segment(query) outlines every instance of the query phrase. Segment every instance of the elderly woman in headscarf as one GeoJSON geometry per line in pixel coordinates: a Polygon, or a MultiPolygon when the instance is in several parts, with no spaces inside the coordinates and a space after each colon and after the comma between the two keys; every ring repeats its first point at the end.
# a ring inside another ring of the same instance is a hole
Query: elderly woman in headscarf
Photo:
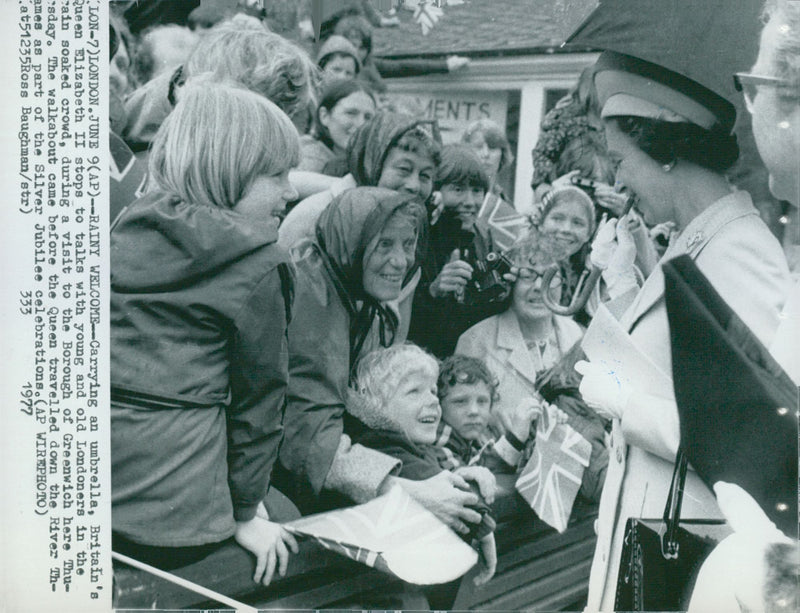
{"type": "Polygon", "coordinates": [[[318,218],[334,197],[355,186],[379,186],[415,195],[422,202],[427,202],[432,195],[435,171],[439,161],[439,147],[432,134],[427,131],[428,122],[396,113],[380,112],[365,123],[352,135],[346,149],[346,158],[348,174],[333,184],[330,189],[313,195],[303,200],[290,211],[280,228],[280,244],[291,249],[299,240],[312,236],[318,218]]]}
{"type": "MultiPolygon", "coordinates": [[[[732,187],[723,174],[737,160],[739,150],[732,130],[735,118],[734,105],[708,87],[665,68],[631,56],[605,51],[597,62],[595,80],[610,153],[617,163],[617,179],[636,197],[636,208],[647,224],[673,222],[678,230],[662,259],[624,310],[624,295],[616,306],[632,345],[669,379],[672,370],[670,338],[664,296],[662,262],[687,253],[723,298],[762,342],[769,344],[777,328],[790,274],[779,244],[760,217],[748,194],[732,187]]],[[[593,562],[588,609],[612,609],[626,519],[633,517],[657,517],[662,514],[672,478],[680,434],[677,407],[671,387],[655,393],[651,381],[634,380],[629,383],[619,376],[626,364],[609,367],[597,362],[581,362],[575,367],[584,375],[579,388],[586,402],[613,422],[610,461],[598,524],[598,543],[593,562]]],[[[713,494],[692,471],[687,477],[682,513],[685,517],[708,518],[720,516],[713,494]]]]}
{"type": "MultiPolygon", "coordinates": [[[[428,130],[430,123],[394,113],[379,113],[361,127],[352,135],[346,151],[349,174],[337,181],[330,189],[313,195],[300,202],[288,215],[281,226],[278,243],[290,250],[303,239],[313,236],[315,225],[322,212],[336,195],[357,186],[377,186],[395,190],[411,195],[428,206],[432,201],[433,184],[436,167],[439,161],[439,145],[433,134],[428,130]]],[[[407,338],[411,315],[413,296],[420,279],[420,273],[416,272],[405,281],[401,295],[392,304],[399,318],[399,326],[396,341],[401,342],[407,338]]],[[[424,247],[427,230],[427,224],[420,239],[420,248],[424,247]]]]}
{"type": "Polygon", "coordinates": [[[446,472],[425,481],[413,482],[392,476],[399,464],[394,458],[351,442],[351,436],[363,430],[364,425],[345,417],[347,390],[358,357],[375,348],[390,345],[397,328],[397,316],[383,305],[399,296],[404,278],[415,264],[417,240],[425,225],[425,211],[413,195],[380,188],[364,187],[350,190],[335,199],[317,221],[315,239],[296,251],[297,276],[294,317],[289,330],[289,358],[290,380],[285,425],[285,435],[279,457],[281,468],[277,478],[303,513],[338,505],[366,502],[398,483],[427,508],[457,530],[466,532],[466,522],[479,522],[478,514],[467,506],[476,504],[477,496],[461,489],[467,485],[459,476],[446,472]]]}

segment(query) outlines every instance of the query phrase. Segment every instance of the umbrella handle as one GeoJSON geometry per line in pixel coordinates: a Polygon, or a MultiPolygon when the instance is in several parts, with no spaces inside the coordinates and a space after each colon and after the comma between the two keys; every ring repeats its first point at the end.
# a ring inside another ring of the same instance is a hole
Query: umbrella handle
{"type": "Polygon", "coordinates": [[[559,270],[558,265],[554,264],[547,269],[542,277],[542,283],[543,289],[542,300],[546,307],[556,315],[567,316],[573,315],[579,311],[585,306],[589,299],[593,290],[600,278],[602,270],[592,265],[589,272],[584,271],[580,278],[574,295],[568,305],[562,305],[550,294],[552,281],[559,270]]]}

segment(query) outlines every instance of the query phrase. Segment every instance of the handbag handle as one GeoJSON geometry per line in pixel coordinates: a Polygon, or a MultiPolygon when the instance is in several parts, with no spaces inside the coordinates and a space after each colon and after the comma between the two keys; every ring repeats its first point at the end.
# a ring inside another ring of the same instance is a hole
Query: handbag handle
{"type": "Polygon", "coordinates": [[[665,532],[661,535],[661,544],[662,554],[665,559],[676,559],[679,554],[679,544],[677,540],[677,532],[679,527],[681,507],[688,464],[688,460],[682,449],[679,448],[676,458],[672,481],[666,503],[663,518],[666,528],[665,532]]]}

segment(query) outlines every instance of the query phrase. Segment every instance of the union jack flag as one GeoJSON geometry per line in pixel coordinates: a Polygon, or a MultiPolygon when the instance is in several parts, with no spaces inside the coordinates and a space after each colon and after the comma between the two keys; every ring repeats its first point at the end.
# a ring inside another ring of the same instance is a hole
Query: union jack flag
{"type": "Polygon", "coordinates": [[[515,486],[517,490],[541,519],[561,533],[566,529],[574,501],[581,484],[584,469],[588,466],[591,453],[591,444],[566,423],[557,423],[556,419],[545,411],[538,421],[533,454],[521,472],[515,486]]]}
{"type": "Polygon", "coordinates": [[[314,538],[324,547],[363,564],[392,574],[409,583],[425,585],[449,582],[465,574],[478,560],[477,552],[469,546],[448,527],[413,499],[401,487],[395,487],[386,494],[364,504],[309,516],[284,524],[287,529],[297,535],[314,538]]]}
{"type": "Polygon", "coordinates": [[[488,190],[478,214],[477,218],[490,228],[493,241],[501,252],[505,252],[512,246],[519,236],[527,230],[530,225],[526,217],[521,215],[495,192],[488,190]]]}

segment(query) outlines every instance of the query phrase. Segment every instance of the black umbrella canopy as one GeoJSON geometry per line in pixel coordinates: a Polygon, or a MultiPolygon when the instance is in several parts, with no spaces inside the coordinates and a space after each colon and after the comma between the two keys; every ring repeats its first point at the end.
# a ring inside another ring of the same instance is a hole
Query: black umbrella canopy
{"type": "Polygon", "coordinates": [[[759,17],[764,0],[601,0],[598,6],[567,40],[568,44],[621,53],[655,64],[693,80],[732,103],[738,99],[732,81],[732,73],[748,70],[756,60],[761,22],[759,17]]]}

